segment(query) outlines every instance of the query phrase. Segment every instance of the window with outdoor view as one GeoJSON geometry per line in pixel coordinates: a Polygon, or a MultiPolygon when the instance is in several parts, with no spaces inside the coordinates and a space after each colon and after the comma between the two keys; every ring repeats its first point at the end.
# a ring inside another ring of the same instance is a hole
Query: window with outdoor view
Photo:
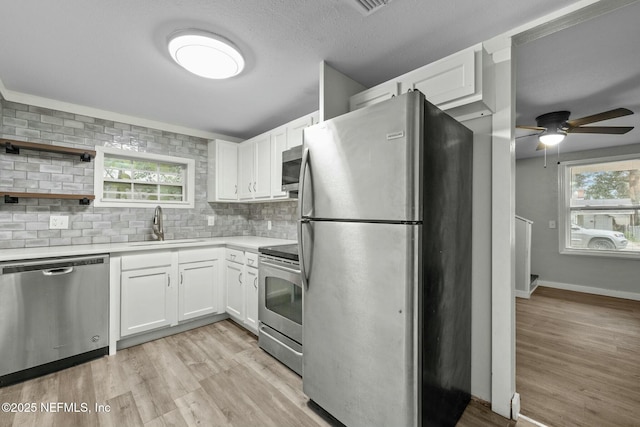
{"type": "Polygon", "coordinates": [[[96,206],[129,207],[136,207],[160,205],[174,207],[193,207],[193,189],[194,161],[190,159],[134,152],[109,148],[98,147],[96,159],[95,181],[96,199],[96,206]]]}
{"type": "Polygon", "coordinates": [[[560,168],[562,187],[560,204],[562,223],[560,238],[561,253],[582,253],[630,256],[640,254],[640,155],[601,159],[584,160],[563,163],[560,168]]]}

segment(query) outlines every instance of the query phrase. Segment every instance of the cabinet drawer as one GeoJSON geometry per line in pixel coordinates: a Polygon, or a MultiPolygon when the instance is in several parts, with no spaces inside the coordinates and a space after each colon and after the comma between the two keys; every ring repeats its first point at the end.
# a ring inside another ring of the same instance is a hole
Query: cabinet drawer
{"type": "Polygon", "coordinates": [[[209,261],[214,260],[220,258],[219,251],[222,249],[218,248],[195,248],[191,249],[179,249],[179,263],[185,263],[205,261],[209,261]]]}
{"type": "Polygon", "coordinates": [[[245,252],[245,255],[246,265],[250,267],[258,267],[258,255],[257,253],[245,252]]]}
{"type": "Polygon", "coordinates": [[[226,252],[225,259],[233,262],[237,262],[243,264],[244,264],[245,261],[244,252],[239,250],[226,248],[226,252]]]}
{"type": "Polygon", "coordinates": [[[122,256],[121,263],[121,268],[123,271],[154,267],[167,266],[172,264],[172,256],[171,252],[163,251],[156,251],[152,252],[148,252],[140,254],[126,254],[122,256]]]}

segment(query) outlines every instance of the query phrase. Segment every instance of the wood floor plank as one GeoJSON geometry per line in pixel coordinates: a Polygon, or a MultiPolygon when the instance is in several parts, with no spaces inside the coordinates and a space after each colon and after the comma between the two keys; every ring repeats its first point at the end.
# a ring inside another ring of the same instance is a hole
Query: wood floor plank
{"type": "Polygon", "coordinates": [[[203,389],[200,388],[176,400],[176,403],[181,416],[188,426],[205,426],[210,425],[214,426],[227,427],[231,426],[226,416],[218,406],[203,389]]]}
{"type": "Polygon", "coordinates": [[[150,421],[174,410],[177,409],[176,403],[169,393],[162,377],[155,377],[141,383],[136,384],[131,391],[143,423],[150,421]]]}
{"type": "Polygon", "coordinates": [[[132,392],[128,392],[108,400],[107,403],[110,408],[110,412],[99,413],[98,417],[100,421],[100,425],[104,427],[142,426],[143,424],[134,398],[132,392]]]}
{"type": "Polygon", "coordinates": [[[89,364],[82,364],[72,369],[68,369],[61,371],[58,377],[58,389],[55,403],[61,404],[65,405],[62,411],[57,413],[54,419],[54,426],[65,427],[77,426],[80,427],[99,427],[98,416],[93,410],[96,400],[92,372],[89,364]],[[85,408],[89,411],[85,412],[85,408]]]}
{"type": "Polygon", "coordinates": [[[640,426],[640,365],[637,354],[640,349],[640,301],[625,300],[548,288],[539,287],[529,300],[517,298],[516,309],[516,389],[521,395],[522,413],[541,422],[560,427],[595,426],[640,426]]]}
{"type": "MultiPolygon", "coordinates": [[[[0,389],[2,401],[19,402],[29,399],[37,402],[66,400],[111,406],[110,412],[92,413],[93,418],[85,418],[82,414],[68,413],[26,414],[0,413],[0,427],[13,425],[45,427],[67,425],[128,426],[195,426],[268,426],[323,427],[335,425],[331,418],[310,403],[302,391],[302,381],[300,377],[258,347],[256,337],[230,321],[226,320],[169,337],[122,350],[116,354],[32,380],[0,389]]],[[[516,423],[501,417],[480,404],[472,402],[458,424],[463,427],[497,426],[504,427],[525,427],[530,426],[522,421],[516,423]]],[[[605,387],[597,377],[591,381],[599,387],[605,387]]],[[[623,405],[616,409],[622,412],[630,410],[623,405]]],[[[590,414],[584,408],[582,421],[590,414]]]]}

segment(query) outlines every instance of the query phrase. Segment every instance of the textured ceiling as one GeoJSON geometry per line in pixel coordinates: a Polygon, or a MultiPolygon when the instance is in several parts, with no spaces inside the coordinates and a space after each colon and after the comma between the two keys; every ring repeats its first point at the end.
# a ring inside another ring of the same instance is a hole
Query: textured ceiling
{"type": "MultiPolygon", "coordinates": [[[[571,112],[571,120],[620,107],[624,107],[634,111],[634,115],[592,124],[606,126],[635,126],[633,130],[624,135],[569,134],[559,146],[560,153],[585,150],[617,145],[640,143],[640,25],[640,1],[532,42],[517,47],[515,53],[516,75],[516,111],[518,124],[536,125],[535,117],[548,112],[566,110],[571,112]]],[[[519,137],[516,142],[516,157],[521,158],[543,155],[543,151],[536,152],[537,136],[519,137]]],[[[517,135],[529,135],[530,131],[517,130],[517,135]]],[[[549,152],[556,154],[557,148],[552,148],[549,152]]]]}
{"type": "MultiPolygon", "coordinates": [[[[502,0],[396,0],[369,16],[364,16],[347,0],[65,0],[53,1],[31,0],[0,0],[0,79],[7,90],[76,104],[210,132],[244,138],[253,136],[318,108],[318,69],[322,60],[366,86],[372,86],[485,40],[575,2],[552,0],[524,1],[502,0]],[[235,42],[247,57],[247,68],[241,75],[226,81],[207,80],[189,74],[172,62],[166,48],[166,38],[174,29],[197,28],[217,33],[235,42]]],[[[566,56],[568,52],[561,46],[544,53],[544,57],[566,56]]],[[[591,109],[567,105],[578,114],[591,109]]],[[[556,82],[557,73],[545,70],[556,82]]],[[[534,51],[536,63],[542,62],[534,51]]]]}

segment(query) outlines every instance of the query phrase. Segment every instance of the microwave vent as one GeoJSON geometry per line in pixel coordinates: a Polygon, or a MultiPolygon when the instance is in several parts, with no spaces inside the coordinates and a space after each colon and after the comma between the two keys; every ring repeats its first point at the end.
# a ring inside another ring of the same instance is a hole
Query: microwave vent
{"type": "Polygon", "coordinates": [[[377,11],[388,4],[392,0],[349,0],[362,14],[366,16],[371,14],[377,11]]]}

